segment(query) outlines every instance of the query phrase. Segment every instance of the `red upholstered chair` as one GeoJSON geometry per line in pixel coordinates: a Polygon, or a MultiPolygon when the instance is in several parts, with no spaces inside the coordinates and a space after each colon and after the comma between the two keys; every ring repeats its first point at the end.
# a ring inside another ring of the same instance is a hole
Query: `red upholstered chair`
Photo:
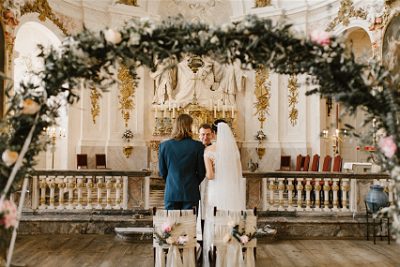
{"type": "Polygon", "coordinates": [[[79,154],[75,155],[77,156],[77,169],[86,168],[87,170],[88,166],[88,163],[87,154],[79,154]]]}
{"type": "Polygon", "coordinates": [[[326,155],[324,159],[322,169],[321,171],[324,172],[329,172],[331,171],[331,167],[332,157],[328,155],[326,155]]]}
{"type": "Polygon", "coordinates": [[[311,172],[312,171],[318,172],[319,170],[319,164],[320,156],[317,154],[316,153],[313,157],[311,168],[311,172]]]}
{"type": "Polygon", "coordinates": [[[304,171],[308,171],[309,169],[310,160],[310,156],[308,155],[307,155],[303,158],[304,160],[303,164],[303,168],[302,170],[304,171]]]}
{"type": "Polygon", "coordinates": [[[281,156],[280,171],[290,171],[291,167],[291,156],[281,156]]]}
{"type": "Polygon", "coordinates": [[[300,154],[296,157],[296,160],[295,171],[301,171],[303,164],[302,166],[303,160],[304,157],[300,154]]]}
{"type": "Polygon", "coordinates": [[[106,168],[106,155],[104,154],[97,154],[95,155],[96,163],[96,168],[106,168]]]}
{"type": "Polygon", "coordinates": [[[341,172],[342,170],[342,157],[340,155],[336,155],[334,158],[333,167],[332,171],[335,172],[341,172]]]}

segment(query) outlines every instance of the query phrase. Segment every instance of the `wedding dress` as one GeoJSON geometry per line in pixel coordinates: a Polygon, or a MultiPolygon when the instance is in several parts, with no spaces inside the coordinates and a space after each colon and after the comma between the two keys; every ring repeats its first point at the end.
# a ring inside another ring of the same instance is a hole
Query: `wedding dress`
{"type": "MultiPolygon", "coordinates": [[[[203,266],[209,266],[208,253],[210,248],[213,243],[213,224],[211,219],[213,215],[214,206],[219,210],[240,211],[245,210],[246,200],[245,194],[246,184],[245,179],[242,178],[242,171],[239,151],[233,134],[229,126],[225,123],[218,123],[218,135],[216,145],[216,152],[212,151],[206,150],[204,157],[208,158],[213,162],[215,170],[215,175],[214,179],[208,181],[207,194],[205,206],[205,221],[203,239],[203,266]]],[[[227,257],[235,257],[235,255],[227,255],[227,257]]]]}

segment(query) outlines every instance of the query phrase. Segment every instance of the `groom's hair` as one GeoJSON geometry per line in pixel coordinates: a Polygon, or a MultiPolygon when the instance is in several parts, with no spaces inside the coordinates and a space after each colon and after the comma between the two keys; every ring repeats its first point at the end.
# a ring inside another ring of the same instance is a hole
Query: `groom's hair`
{"type": "Polygon", "coordinates": [[[218,123],[224,122],[222,123],[228,123],[223,119],[218,119],[214,121],[212,126],[212,130],[215,131],[213,132],[217,134],[218,127],[218,123]]]}
{"type": "Polygon", "coordinates": [[[190,115],[186,114],[180,114],[177,118],[175,122],[174,127],[172,133],[172,138],[176,140],[181,140],[185,138],[192,138],[192,131],[191,126],[192,128],[193,119],[190,115]]]}
{"type": "Polygon", "coordinates": [[[202,123],[204,124],[201,124],[198,130],[200,131],[200,129],[203,129],[201,128],[205,129],[209,129],[213,131],[213,130],[210,124],[206,123],[202,123]]]}

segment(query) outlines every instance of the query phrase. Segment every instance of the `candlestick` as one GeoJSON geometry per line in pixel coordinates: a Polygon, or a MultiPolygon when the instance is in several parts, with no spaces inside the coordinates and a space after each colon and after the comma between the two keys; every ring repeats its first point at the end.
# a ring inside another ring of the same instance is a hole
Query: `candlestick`
{"type": "Polygon", "coordinates": [[[215,104],[214,106],[214,117],[216,120],[217,116],[217,108],[215,104]]]}

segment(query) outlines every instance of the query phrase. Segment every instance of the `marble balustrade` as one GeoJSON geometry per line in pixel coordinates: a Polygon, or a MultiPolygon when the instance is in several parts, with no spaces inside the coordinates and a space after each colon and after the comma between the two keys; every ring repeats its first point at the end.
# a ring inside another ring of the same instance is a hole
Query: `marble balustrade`
{"type": "Polygon", "coordinates": [[[365,212],[364,198],[372,184],[378,184],[384,187],[388,195],[390,204],[393,204],[395,197],[393,182],[387,174],[365,173],[367,174],[309,172],[275,172],[253,173],[243,173],[243,175],[247,180],[247,207],[257,206],[261,211],[290,211],[305,212],[309,211],[322,212],[365,212]]]}
{"type": "MultiPolygon", "coordinates": [[[[251,208],[256,207],[261,211],[332,212],[365,212],[363,200],[368,191],[371,184],[378,184],[383,185],[391,203],[395,202],[395,194],[392,179],[386,174],[367,174],[308,172],[244,172],[243,177],[247,178],[247,207],[251,208]]],[[[35,210],[85,210],[100,209],[104,210],[117,209],[149,209],[152,202],[150,198],[151,185],[150,172],[146,171],[123,171],[103,170],[49,171],[36,171],[31,180],[31,201],[28,208],[35,210]]]]}
{"type": "Polygon", "coordinates": [[[33,175],[31,181],[31,199],[30,204],[27,208],[43,210],[87,210],[98,209],[103,210],[136,208],[141,209],[149,208],[149,190],[150,172],[146,171],[124,171],[102,170],[54,170],[46,171],[36,171],[33,175]]]}

